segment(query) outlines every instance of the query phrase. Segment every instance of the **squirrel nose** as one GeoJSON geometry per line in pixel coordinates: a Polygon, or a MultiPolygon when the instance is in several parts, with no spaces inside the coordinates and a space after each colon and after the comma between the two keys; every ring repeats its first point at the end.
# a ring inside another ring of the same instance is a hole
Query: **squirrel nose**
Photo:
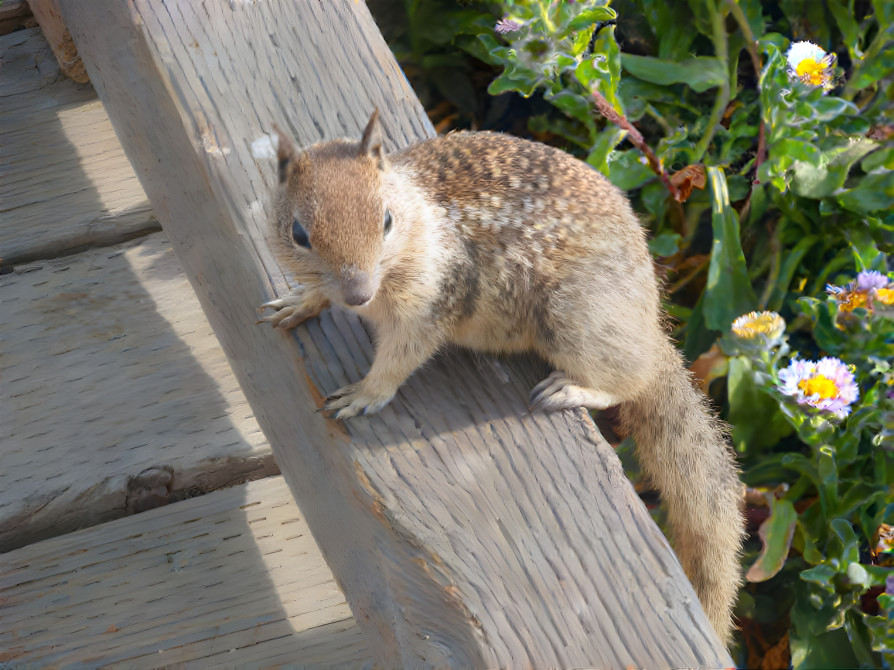
{"type": "Polygon", "coordinates": [[[377,288],[371,280],[367,272],[357,270],[350,274],[341,281],[342,291],[346,304],[350,306],[361,306],[371,301],[375,294],[377,288]]]}

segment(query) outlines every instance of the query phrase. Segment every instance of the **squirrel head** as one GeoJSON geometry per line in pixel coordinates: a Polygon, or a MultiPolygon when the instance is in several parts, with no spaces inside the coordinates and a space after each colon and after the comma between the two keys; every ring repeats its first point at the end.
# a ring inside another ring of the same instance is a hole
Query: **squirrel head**
{"type": "Polygon", "coordinates": [[[277,153],[280,189],[276,226],[279,236],[292,247],[296,255],[310,254],[322,261],[340,289],[342,303],[350,307],[363,306],[374,299],[381,283],[383,247],[393,228],[392,214],[381,196],[383,176],[389,169],[383,145],[378,109],[373,113],[359,142],[339,140],[318,144],[301,151],[276,127],[279,140],[277,153]]]}

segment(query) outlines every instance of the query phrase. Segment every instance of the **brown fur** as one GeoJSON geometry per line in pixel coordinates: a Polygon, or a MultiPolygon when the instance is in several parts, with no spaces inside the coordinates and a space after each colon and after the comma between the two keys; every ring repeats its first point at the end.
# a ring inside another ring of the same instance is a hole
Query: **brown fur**
{"type": "Polygon", "coordinates": [[[732,608],[740,580],[738,558],[743,532],[740,482],[722,425],[710,412],[663,329],[658,288],[644,233],[625,196],[597,172],[563,152],[543,145],[495,133],[457,133],[415,144],[387,157],[382,153],[378,117],[374,113],[360,142],[338,141],[317,145],[300,153],[280,134],[281,187],[275,220],[278,256],[304,286],[297,293],[266,304],[277,311],[264,319],[280,327],[293,327],[331,303],[347,306],[373,322],[378,334],[376,357],[366,378],[329,396],[326,406],[338,419],[380,410],[412,372],[447,342],[496,353],[535,350],[557,369],[532,391],[532,407],[550,410],[582,406],[598,409],[618,405],[622,427],[635,437],[643,469],[663,493],[678,555],[721,639],[729,641],[732,608]],[[310,239],[310,250],[293,243],[291,223],[299,221],[310,239]],[[358,294],[371,300],[356,305],[358,294]]]}

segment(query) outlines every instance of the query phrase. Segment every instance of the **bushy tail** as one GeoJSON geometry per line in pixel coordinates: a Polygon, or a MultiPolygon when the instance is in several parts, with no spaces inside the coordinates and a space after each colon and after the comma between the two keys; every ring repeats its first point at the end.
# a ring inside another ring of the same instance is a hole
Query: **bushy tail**
{"type": "Polygon", "coordinates": [[[621,427],[625,433],[634,437],[641,467],[661,493],[666,506],[674,548],[713,626],[724,644],[728,643],[732,630],[732,610],[741,580],[739,559],[744,530],[742,511],[742,488],[724,425],[713,415],[703,394],[695,388],[677,350],[668,342],[662,357],[656,384],[619,408],[621,427]]]}

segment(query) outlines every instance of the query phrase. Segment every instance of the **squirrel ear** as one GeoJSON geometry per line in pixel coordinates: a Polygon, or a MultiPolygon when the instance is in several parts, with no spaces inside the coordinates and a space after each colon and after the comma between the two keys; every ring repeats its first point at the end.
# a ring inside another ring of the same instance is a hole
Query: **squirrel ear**
{"type": "Polygon", "coordinates": [[[297,155],[297,151],[295,146],[291,139],[274,122],[273,128],[278,137],[277,149],[278,171],[279,182],[284,183],[287,178],[287,168],[297,155]]]}
{"type": "Polygon", "coordinates": [[[375,108],[365,129],[360,144],[360,155],[376,158],[381,164],[384,160],[383,140],[378,108],[375,108]]]}

